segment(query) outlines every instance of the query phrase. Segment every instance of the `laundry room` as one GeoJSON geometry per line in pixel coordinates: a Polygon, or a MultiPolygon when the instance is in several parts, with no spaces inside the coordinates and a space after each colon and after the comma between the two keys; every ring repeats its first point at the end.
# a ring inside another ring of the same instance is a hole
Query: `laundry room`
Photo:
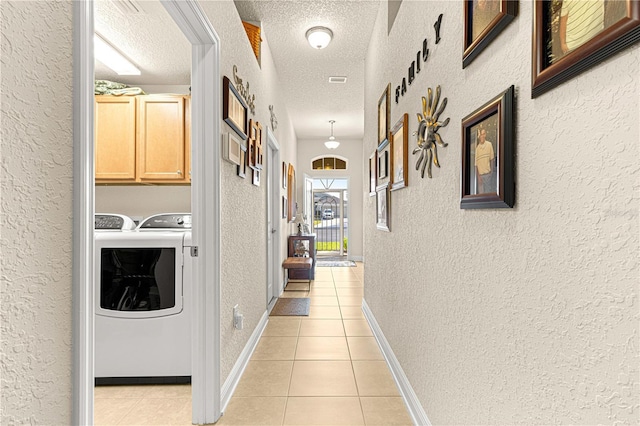
{"type": "Polygon", "coordinates": [[[190,162],[190,99],[191,45],[159,2],[139,2],[135,3],[98,1],[95,4],[95,35],[96,56],[103,55],[95,63],[96,94],[95,113],[95,167],[96,171],[95,208],[96,213],[116,213],[128,216],[138,223],[145,218],[158,213],[191,213],[190,162]],[[117,69],[110,68],[105,62],[117,69]]]}
{"type": "Polygon", "coordinates": [[[94,106],[95,142],[95,383],[99,385],[145,383],[189,383],[191,378],[190,305],[192,274],[190,250],[191,242],[191,144],[190,123],[191,45],[159,1],[135,2],[95,1],[95,102],[94,106]]]}

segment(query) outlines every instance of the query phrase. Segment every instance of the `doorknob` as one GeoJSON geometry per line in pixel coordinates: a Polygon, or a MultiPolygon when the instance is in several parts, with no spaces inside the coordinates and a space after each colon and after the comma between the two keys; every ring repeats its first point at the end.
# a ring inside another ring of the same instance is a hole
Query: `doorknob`
{"type": "Polygon", "coordinates": [[[274,233],[276,233],[276,231],[277,231],[274,227],[271,231],[272,235],[274,233]]]}

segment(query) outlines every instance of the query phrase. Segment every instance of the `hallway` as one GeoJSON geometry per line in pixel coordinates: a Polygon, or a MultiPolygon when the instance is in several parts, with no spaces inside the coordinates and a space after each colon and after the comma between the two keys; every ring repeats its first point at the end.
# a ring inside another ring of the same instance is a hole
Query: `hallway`
{"type": "MultiPolygon", "coordinates": [[[[270,317],[269,322],[223,416],[217,425],[412,425],[411,420],[387,366],[361,310],[363,291],[363,264],[358,262],[356,267],[316,268],[316,279],[307,292],[307,283],[290,283],[282,297],[307,297],[311,299],[310,317],[270,317]]],[[[170,386],[132,387],[102,387],[96,389],[96,424],[183,424],[191,402],[183,398],[189,395],[189,385],[170,386]],[[179,406],[181,413],[162,413],[161,406],[179,406]],[[162,390],[167,397],[163,403],[143,394],[160,395],[162,390]],[[120,408],[117,421],[108,414],[116,407],[120,408]],[[131,407],[128,415],[120,410],[124,407],[131,407]],[[156,407],[141,413],[135,409],[156,407]]]]}

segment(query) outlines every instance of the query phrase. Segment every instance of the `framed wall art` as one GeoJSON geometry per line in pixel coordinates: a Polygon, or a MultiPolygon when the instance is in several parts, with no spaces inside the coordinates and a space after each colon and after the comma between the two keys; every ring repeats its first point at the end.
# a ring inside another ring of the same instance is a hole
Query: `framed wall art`
{"type": "Polygon", "coordinates": [[[260,186],[261,174],[261,170],[256,169],[252,169],[252,181],[253,185],[258,186],[260,186]]]}
{"type": "Polygon", "coordinates": [[[406,112],[400,120],[396,123],[391,131],[390,142],[391,150],[391,190],[394,191],[408,186],[408,115],[406,112]]]}
{"type": "Polygon", "coordinates": [[[244,101],[239,94],[231,81],[225,76],[223,79],[223,119],[238,135],[243,141],[247,136],[247,107],[244,101]]]}
{"type": "Polygon", "coordinates": [[[518,0],[464,0],[464,39],[463,68],[465,68],[491,43],[510,22],[514,20],[518,10],[518,0]]]}
{"type": "Polygon", "coordinates": [[[296,213],[296,193],[295,189],[296,187],[295,174],[295,170],[292,164],[289,164],[287,174],[288,181],[287,184],[288,205],[288,209],[287,219],[289,223],[294,220],[296,213]]]}
{"type": "Polygon", "coordinates": [[[287,198],[286,196],[282,196],[282,218],[285,219],[287,218],[287,211],[288,207],[287,198]]]}
{"type": "Polygon", "coordinates": [[[377,150],[377,175],[378,185],[389,181],[390,165],[390,145],[388,139],[380,145],[377,150]]]}
{"type": "Polygon", "coordinates": [[[462,120],[461,200],[460,207],[464,209],[497,208],[510,208],[514,206],[515,189],[514,180],[514,131],[515,127],[514,118],[514,86],[512,86],[470,114],[462,120]]]}
{"type": "Polygon", "coordinates": [[[369,196],[376,196],[377,176],[377,150],[376,148],[369,158],[369,196]]]}
{"type": "Polygon", "coordinates": [[[232,163],[236,165],[240,165],[240,155],[242,142],[238,138],[234,133],[228,132],[226,138],[223,137],[223,158],[227,161],[232,163]]]}
{"type": "Polygon", "coordinates": [[[287,164],[288,163],[284,162],[282,164],[282,187],[283,189],[287,189],[287,164]]]}
{"type": "Polygon", "coordinates": [[[258,121],[253,121],[252,125],[254,129],[254,138],[253,142],[254,146],[254,164],[256,169],[262,169],[263,165],[263,159],[262,136],[262,126],[258,121]]]}
{"type": "Polygon", "coordinates": [[[386,87],[382,95],[379,100],[378,105],[378,146],[388,141],[389,128],[390,124],[390,82],[386,87]]]}
{"type": "Polygon", "coordinates": [[[376,218],[377,216],[376,225],[377,229],[385,231],[390,232],[390,197],[389,184],[385,184],[383,185],[379,185],[376,189],[376,218]]]}
{"type": "Polygon", "coordinates": [[[243,143],[241,144],[240,145],[240,155],[239,164],[237,167],[237,175],[242,178],[246,178],[247,156],[247,146],[243,143]]]}
{"type": "Polygon", "coordinates": [[[534,14],[532,60],[532,99],[583,72],[640,40],[640,0],[593,0],[589,1],[569,0],[560,0],[542,1],[534,1],[534,14]]]}

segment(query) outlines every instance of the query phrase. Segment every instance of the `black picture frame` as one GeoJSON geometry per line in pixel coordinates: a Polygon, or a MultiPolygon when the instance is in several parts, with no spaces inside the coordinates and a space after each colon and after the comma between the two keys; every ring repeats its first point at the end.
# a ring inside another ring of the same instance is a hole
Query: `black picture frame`
{"type": "Polygon", "coordinates": [[[408,186],[408,132],[409,134],[408,114],[404,113],[394,126],[390,132],[391,172],[391,191],[395,191],[404,188],[408,186]]]}
{"type": "Polygon", "coordinates": [[[369,158],[369,196],[371,197],[376,196],[377,178],[377,149],[375,149],[369,158]]]}
{"type": "Polygon", "coordinates": [[[377,184],[387,183],[390,178],[390,146],[389,139],[386,139],[377,149],[377,184]]]}
{"type": "Polygon", "coordinates": [[[388,141],[389,134],[390,120],[390,94],[391,86],[389,82],[386,87],[381,96],[378,102],[378,140],[377,142],[379,146],[388,141]]]}
{"type": "Polygon", "coordinates": [[[247,139],[247,126],[248,120],[247,105],[239,94],[232,82],[225,76],[223,78],[223,119],[243,140],[247,139]]]}
{"type": "MultiPolygon", "coordinates": [[[[562,15],[562,4],[559,0],[545,1],[536,0],[534,4],[533,23],[532,70],[532,98],[535,98],[578,75],[610,57],[640,41],[640,0],[625,0],[604,2],[602,13],[592,13],[594,26],[602,24],[603,29],[583,43],[573,47],[568,45],[566,32],[560,35],[562,15]]],[[[564,29],[569,25],[570,13],[566,13],[567,19],[564,29]]]]}
{"type": "Polygon", "coordinates": [[[284,162],[282,164],[282,187],[283,189],[287,189],[287,164],[288,163],[284,162]]]}
{"type": "Polygon", "coordinates": [[[465,68],[499,35],[508,24],[514,20],[518,12],[518,0],[486,0],[482,2],[471,0],[463,0],[464,4],[464,29],[463,60],[462,67],[465,68]]]}
{"type": "Polygon", "coordinates": [[[510,87],[467,116],[462,121],[461,199],[460,209],[513,208],[515,200],[514,163],[515,135],[514,113],[515,107],[515,86],[510,87]],[[484,132],[485,136],[490,129],[492,133],[489,139],[479,136],[484,132]],[[490,150],[494,152],[495,162],[489,155],[490,150]],[[481,154],[477,154],[480,146],[485,146],[481,154]],[[488,170],[487,174],[483,175],[482,169],[488,170]]]}

